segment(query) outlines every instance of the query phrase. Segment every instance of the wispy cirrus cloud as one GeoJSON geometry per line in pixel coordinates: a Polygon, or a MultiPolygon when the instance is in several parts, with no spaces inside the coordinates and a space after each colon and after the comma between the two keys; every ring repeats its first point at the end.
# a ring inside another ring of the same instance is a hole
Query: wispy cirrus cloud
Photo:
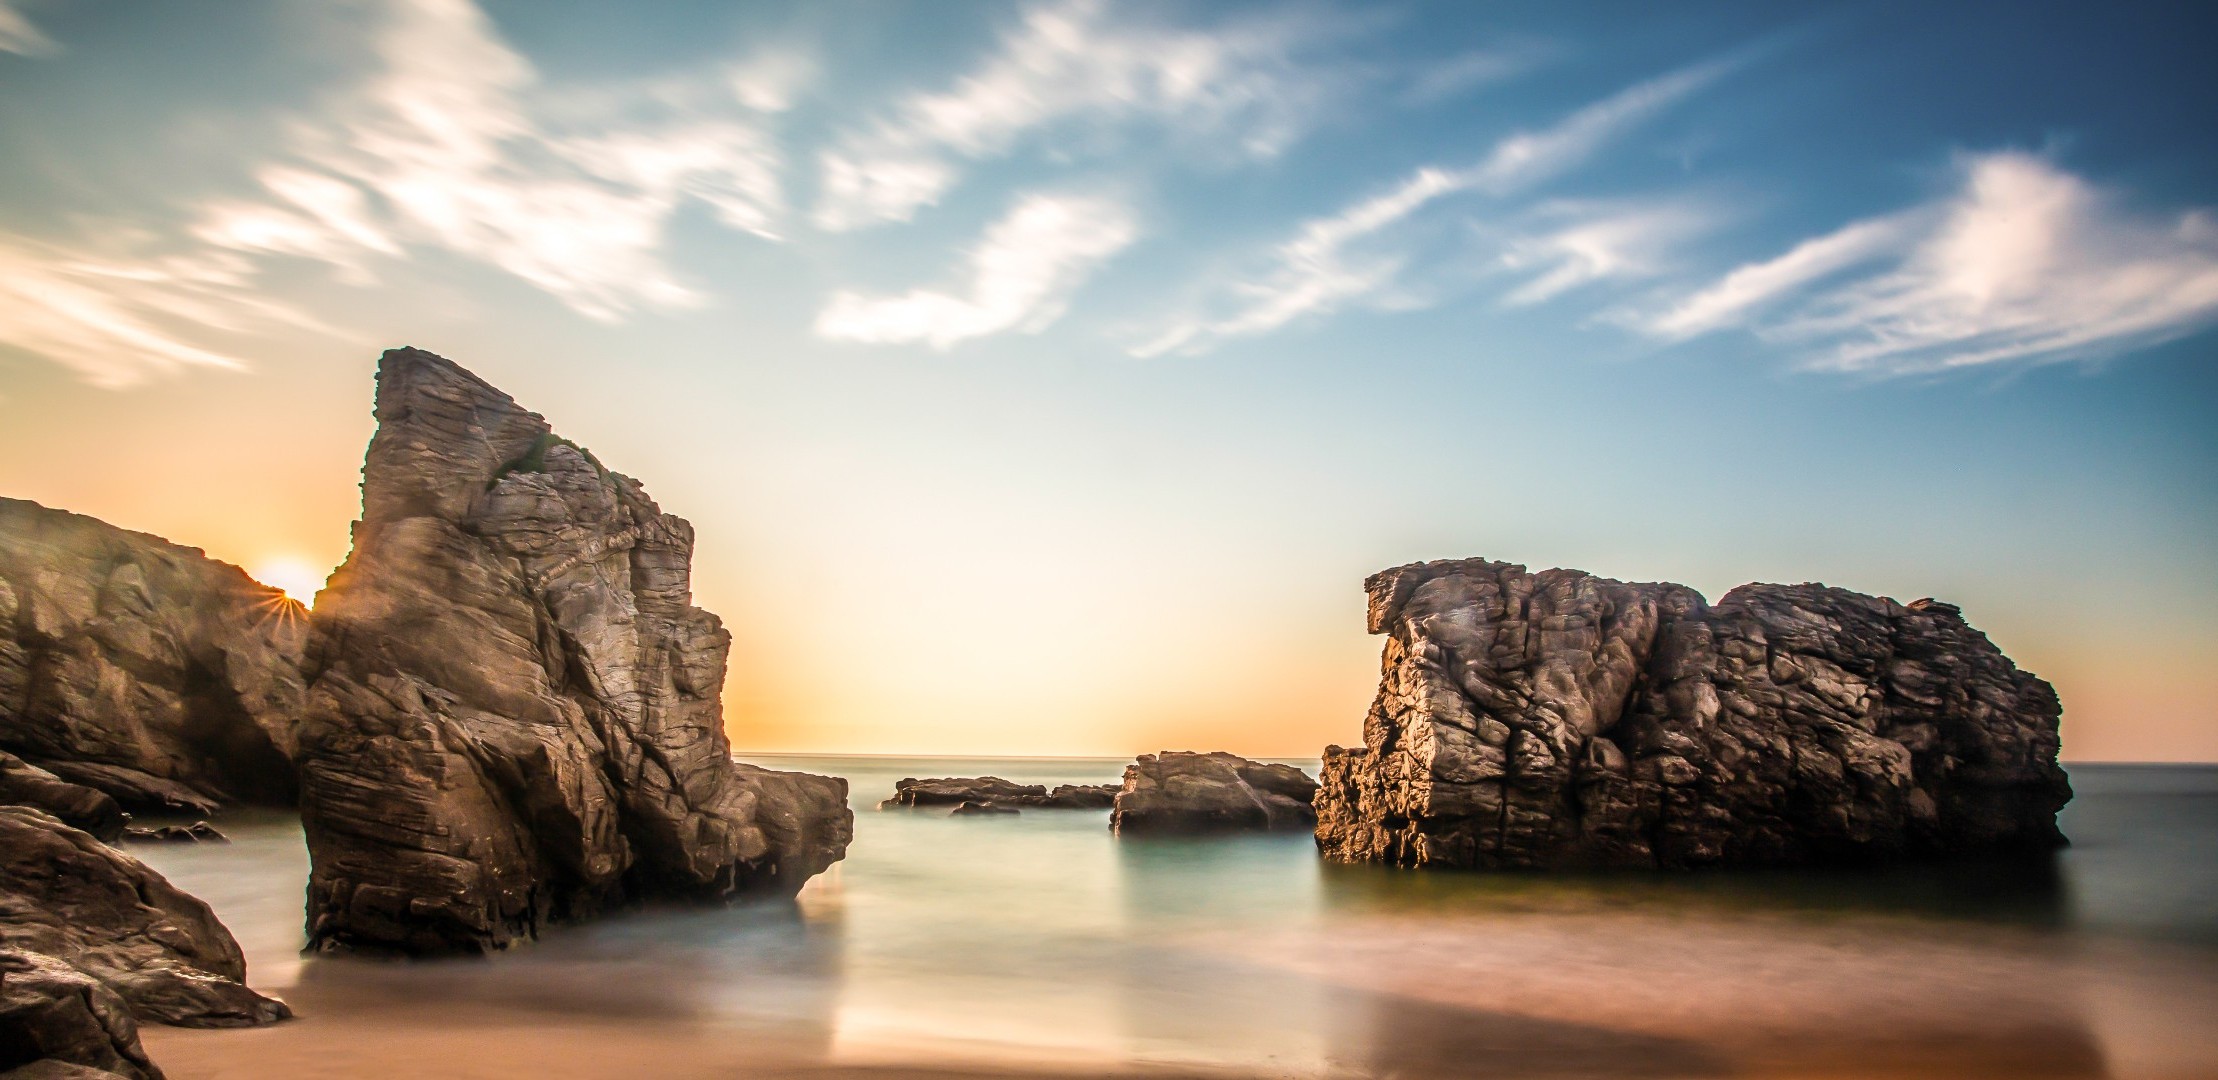
{"type": "Polygon", "coordinates": [[[1535,213],[1542,227],[1508,242],[1500,261],[1505,270],[1527,276],[1526,281],[1502,297],[1510,307],[1535,305],[1596,282],[1652,277],[1665,271],[1670,252],[1714,224],[1717,215],[1706,206],[1682,200],[1622,200],[1603,202],[1562,202],[1543,205],[1535,213]]]}
{"type": "Polygon", "coordinates": [[[784,208],[780,173],[784,160],[763,119],[786,105],[791,89],[772,73],[736,68],[707,79],[600,88],[598,109],[579,109],[577,96],[544,93],[532,65],[499,38],[489,19],[469,0],[391,0],[371,46],[381,69],[302,136],[293,159],[259,169],[263,197],[213,202],[193,229],[202,241],[231,250],[318,258],[365,276],[368,257],[430,246],[486,262],[539,287],[588,317],[610,321],[641,307],[679,307],[702,299],[666,267],[660,255],[666,223],[686,200],[699,201],[732,228],[773,237],[784,208]]]}
{"type": "Polygon", "coordinates": [[[896,296],[870,296],[848,290],[836,293],[817,317],[815,331],[824,338],[879,344],[923,343],[942,351],[964,340],[1008,331],[1038,332],[1065,313],[1072,295],[1096,268],[1134,241],[1138,229],[1128,208],[1110,199],[1088,196],[1035,194],[1020,198],[1006,215],[987,229],[979,244],[967,254],[966,281],[955,289],[918,289],[896,296]]]}
{"type": "Polygon", "coordinates": [[[1177,317],[1131,349],[1138,356],[1201,351],[1222,340],[1273,332],[1302,317],[1328,314],[1356,302],[1404,308],[1423,304],[1400,285],[1415,244],[1392,232],[1429,207],[1457,195],[1510,196],[1578,166],[1618,136],[1721,76],[1731,65],[1721,61],[1688,67],[1635,85],[1578,110],[1549,128],[1512,134],[1498,142],[1482,159],[1463,167],[1425,166],[1387,190],[1350,204],[1334,214],[1301,223],[1294,236],[1273,248],[1267,271],[1228,290],[1235,300],[1227,314],[1177,317]]]}
{"type": "Polygon", "coordinates": [[[48,55],[59,51],[59,46],[39,29],[14,0],[0,0],[0,51],[30,56],[48,55]]]}
{"type": "Polygon", "coordinates": [[[0,233],[0,342],[46,357],[99,386],[114,388],[135,384],[151,373],[185,367],[239,368],[240,360],[208,340],[285,326],[317,329],[317,321],[299,310],[256,294],[250,260],[223,252],[153,255],[140,251],[61,246],[0,233]]]}
{"type": "Polygon", "coordinates": [[[1079,123],[1114,125],[1143,121],[1164,126],[1185,137],[1261,159],[1278,154],[1308,127],[1330,80],[1302,61],[1302,51],[1325,40],[1327,26],[1298,17],[1246,18],[1201,31],[1138,22],[1099,0],[1064,0],[1031,6],[980,65],[944,89],[907,95],[877,120],[842,136],[819,155],[820,189],[813,217],[818,227],[837,232],[910,219],[919,209],[934,203],[960,180],[964,162],[1002,155],[1028,134],[1079,123]]]}
{"type": "Polygon", "coordinates": [[[2096,358],[2170,340],[2218,322],[2218,218],[2201,208],[2164,219],[2127,212],[2105,191],[2035,155],[2002,151],[1963,158],[1959,190],[1933,203],[1863,220],[1796,245],[1776,258],[1745,265],[1635,324],[1657,336],[1679,339],[1739,325],[1794,351],[1805,366],[1858,373],[1907,374],[2010,362],[2038,363],[2096,358]]]}

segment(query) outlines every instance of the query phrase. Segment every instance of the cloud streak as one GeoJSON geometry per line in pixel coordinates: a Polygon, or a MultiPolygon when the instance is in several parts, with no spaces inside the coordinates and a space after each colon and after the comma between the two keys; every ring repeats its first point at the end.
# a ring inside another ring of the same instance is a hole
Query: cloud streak
{"type": "Polygon", "coordinates": [[[1882,375],[1910,374],[2013,362],[2038,363],[2094,359],[2171,340],[2218,322],[2218,219],[2204,209],[2167,219],[2127,213],[2111,196],[2041,157],[2002,151],[1964,158],[1959,190],[1935,203],[1864,220],[1798,244],[1774,259],[1744,265],[1640,324],[1656,336],[1679,339],[1740,325],[1792,351],[1806,367],[1882,375]]]}
{"type": "Polygon", "coordinates": [[[29,56],[49,55],[60,50],[57,45],[37,28],[14,0],[0,0],[0,51],[29,56]]]}
{"type": "Polygon", "coordinates": [[[1115,201],[1096,197],[1034,194],[1020,199],[967,256],[967,279],[960,290],[917,289],[898,296],[874,297],[851,291],[835,293],[814,324],[817,334],[828,339],[878,344],[921,343],[942,351],[966,340],[1009,331],[1037,332],[1063,316],[1071,297],[1096,268],[1134,241],[1137,230],[1129,210],[1115,201]]]}
{"type": "Polygon", "coordinates": [[[1258,159],[1273,156],[1300,137],[1324,90],[1317,79],[1303,70],[1295,55],[1319,36],[1317,27],[1293,19],[1251,19],[1203,32],[1114,20],[1102,0],[1067,0],[1030,7],[981,64],[943,90],[908,95],[879,120],[841,137],[818,156],[821,187],[813,217],[819,228],[838,232],[911,219],[919,209],[936,203],[963,175],[959,162],[1000,156],[1029,134],[1083,121],[1105,126],[1146,120],[1258,159]]]}
{"type": "Polygon", "coordinates": [[[1441,200],[1470,193],[1499,197],[1514,194],[1579,166],[1614,139],[1719,77],[1729,66],[1721,62],[1692,66],[1633,86],[1580,109],[1551,127],[1506,136],[1478,161],[1462,167],[1423,166],[1385,192],[1354,202],[1336,213],[1301,223],[1294,236],[1273,248],[1268,269],[1260,278],[1240,283],[1230,291],[1239,299],[1227,315],[1178,317],[1131,349],[1139,357],[1203,351],[1221,340],[1271,333],[1302,317],[1328,314],[1359,301],[1386,306],[1415,306],[1418,302],[1397,285],[1412,255],[1411,245],[1373,242],[1441,200]]]}

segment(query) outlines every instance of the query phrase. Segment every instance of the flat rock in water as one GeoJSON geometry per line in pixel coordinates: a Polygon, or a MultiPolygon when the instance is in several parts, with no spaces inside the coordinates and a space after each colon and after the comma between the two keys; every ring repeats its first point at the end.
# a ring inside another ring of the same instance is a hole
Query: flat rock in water
{"type": "Polygon", "coordinates": [[[292,1015],[284,1003],[247,988],[245,959],[235,940],[203,902],[179,890],[135,858],[32,808],[0,806],[0,948],[41,954],[85,972],[117,993],[137,1018],[190,1027],[236,1027],[271,1023],[292,1015]]]}
{"type": "Polygon", "coordinates": [[[299,665],[309,623],[301,604],[196,550],[29,501],[0,498],[0,748],[69,782],[106,792],[126,809],[207,813],[228,802],[291,806],[294,800],[293,731],[305,688],[299,665]]]}
{"type": "Polygon", "coordinates": [[[2060,703],[2049,684],[2018,668],[1950,605],[1929,599],[1906,604],[1816,584],[1740,586],[1713,606],[1684,585],[1619,582],[1568,569],[1530,573],[1522,566],[1474,559],[1406,565],[1368,578],[1370,632],[1387,634],[1381,683],[1358,749],[1327,748],[1318,805],[1317,841],[1327,857],[1415,866],[1483,867],[1764,865],[1987,851],[2046,851],[2062,842],[2055,816],[2072,794],[2058,759],[2060,703]]]}
{"type": "Polygon", "coordinates": [[[986,802],[967,801],[958,805],[950,812],[950,816],[979,816],[1016,815],[1022,813],[1018,808],[986,802]]]}
{"type": "Polygon", "coordinates": [[[229,843],[229,838],[205,820],[186,825],[173,825],[150,828],[131,827],[124,830],[122,840],[126,842],[169,843],[229,843]]]}
{"type": "Polygon", "coordinates": [[[880,803],[880,810],[926,807],[955,806],[971,803],[1009,808],[1106,809],[1112,804],[1118,785],[1059,785],[1052,790],[1037,784],[1020,784],[998,777],[987,776],[971,778],[905,778],[896,782],[896,794],[880,803]]]}
{"type": "Polygon", "coordinates": [[[1225,752],[1168,752],[1141,756],[1127,768],[1122,789],[1115,795],[1110,827],[1120,835],[1174,834],[1237,831],[1270,831],[1311,828],[1316,819],[1310,803],[1318,783],[1294,766],[1258,762],[1225,752]]]}
{"type": "Polygon", "coordinates": [[[352,553],[320,596],[312,618],[313,677],[300,730],[301,805],[312,862],[308,917],[312,947],[425,954],[486,952],[534,937],[545,927],[647,898],[721,900],[745,894],[789,894],[843,855],[853,829],[843,779],[745,766],[732,761],[719,703],[730,639],[717,617],[691,604],[692,525],[659,509],[637,481],[614,472],[477,376],[432,353],[400,348],[384,354],[352,553]]]}

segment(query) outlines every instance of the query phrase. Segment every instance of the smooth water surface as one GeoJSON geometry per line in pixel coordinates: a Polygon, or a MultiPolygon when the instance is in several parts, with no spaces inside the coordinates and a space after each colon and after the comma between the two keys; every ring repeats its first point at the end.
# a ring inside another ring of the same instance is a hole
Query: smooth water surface
{"type": "Polygon", "coordinates": [[[244,944],[255,985],[332,1013],[377,1000],[504,1006],[554,1026],[570,1018],[684,1018],[738,1038],[767,1037],[835,1065],[938,1060],[973,1067],[1177,1070],[1299,1076],[1690,1076],[1777,1075],[2218,1076],[2218,769],[2209,767],[2079,766],[2064,824],[2074,846],[2037,865],[1949,864],[1855,871],[1662,874],[1435,873],[1322,864],[1307,835],[1137,841],[1111,837],[1105,810],[952,818],[943,811],[876,810],[899,777],[992,775],[1043,784],[1116,781],[1122,761],[756,757],[760,764],[847,776],[858,821],[849,858],[807,886],[798,901],[713,910],[649,910],[566,931],[494,961],[382,964],[298,957],[306,860],[297,823],[282,815],[236,815],[222,821],[235,844],[135,848],[179,885],[209,901],[244,944]]]}

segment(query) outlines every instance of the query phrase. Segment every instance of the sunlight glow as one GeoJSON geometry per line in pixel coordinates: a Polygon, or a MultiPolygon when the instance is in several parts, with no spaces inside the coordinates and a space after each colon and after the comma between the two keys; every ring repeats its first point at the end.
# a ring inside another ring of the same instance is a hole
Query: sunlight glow
{"type": "Polygon", "coordinates": [[[264,584],[280,589],[290,598],[307,607],[313,607],[316,592],[322,588],[327,575],[310,567],[306,562],[296,559],[277,559],[259,563],[250,572],[252,577],[264,584]]]}

